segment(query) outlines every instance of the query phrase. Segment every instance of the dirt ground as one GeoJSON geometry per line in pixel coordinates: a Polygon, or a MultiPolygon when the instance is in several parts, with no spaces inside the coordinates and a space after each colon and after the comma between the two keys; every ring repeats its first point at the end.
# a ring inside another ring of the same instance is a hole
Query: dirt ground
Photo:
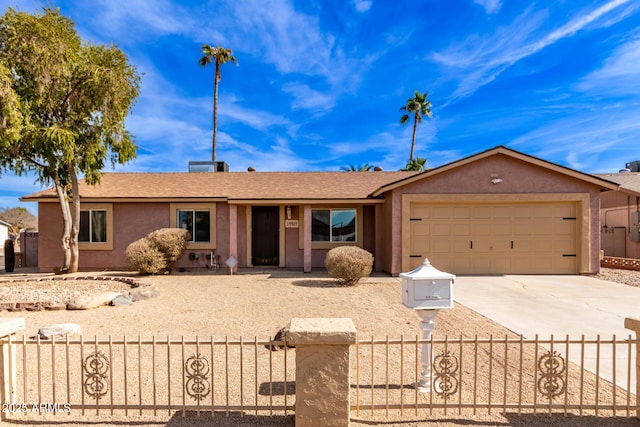
{"type": "MultiPolygon", "coordinates": [[[[3,312],[0,317],[21,317],[26,319],[25,337],[35,336],[40,327],[61,323],[77,323],[82,327],[82,336],[89,340],[94,337],[119,339],[152,338],[191,339],[202,338],[267,341],[294,317],[346,317],[352,319],[358,331],[358,338],[422,338],[420,321],[416,313],[401,304],[401,286],[399,278],[371,277],[350,288],[339,286],[322,272],[308,274],[280,269],[243,271],[233,276],[220,272],[178,273],[168,276],[141,277],[139,281],[157,286],[160,296],[128,306],[106,307],[84,311],[3,312]]],[[[400,417],[394,413],[389,418],[371,417],[365,414],[352,415],[352,425],[360,426],[381,424],[389,426],[437,425],[448,426],[465,425],[528,426],[561,425],[579,426],[586,425],[640,425],[636,419],[601,416],[523,415],[487,413],[485,408],[474,414],[467,411],[461,415],[454,411],[445,415],[400,417]]],[[[131,414],[125,418],[120,416],[74,417],[65,419],[65,415],[29,417],[18,415],[7,420],[7,424],[62,425],[148,425],[189,426],[212,425],[295,425],[292,415],[275,417],[236,413],[208,415],[165,411],[154,416],[131,414]]],[[[441,310],[436,321],[435,337],[515,336],[512,332],[457,303],[454,309],[441,310]]]]}

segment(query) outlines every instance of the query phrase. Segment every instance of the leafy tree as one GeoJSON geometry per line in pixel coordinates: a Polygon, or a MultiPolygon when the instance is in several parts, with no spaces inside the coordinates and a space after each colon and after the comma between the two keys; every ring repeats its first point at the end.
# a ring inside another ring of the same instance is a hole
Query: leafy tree
{"type": "Polygon", "coordinates": [[[99,183],[107,157],[113,164],[123,164],[135,157],[136,149],[132,135],[124,128],[124,122],[139,94],[140,76],[122,51],[114,46],[97,45],[84,41],[79,37],[71,20],[61,15],[59,9],[46,8],[32,15],[9,8],[0,18],[0,168],[11,170],[20,175],[33,171],[43,185],[53,185],[61,207],[63,220],[62,246],[64,255],[63,271],[76,272],[78,267],[78,236],[80,217],[80,197],[78,187],[78,176],[83,174],[87,184],[92,185],[99,183]]]}
{"type": "Polygon", "coordinates": [[[17,207],[13,208],[8,208],[0,211],[0,219],[10,224],[9,231],[11,233],[18,233],[22,229],[35,229],[38,225],[36,217],[25,208],[21,207],[17,207]]]}
{"type": "Polygon", "coordinates": [[[203,55],[199,60],[199,64],[204,67],[212,63],[215,63],[214,88],[213,123],[212,156],[212,161],[216,161],[217,120],[218,87],[221,77],[220,66],[230,61],[238,65],[237,59],[232,54],[232,50],[220,46],[214,47],[208,44],[204,44],[201,49],[203,55]]]}
{"type": "Polygon", "coordinates": [[[421,172],[427,170],[427,160],[426,158],[416,157],[416,159],[410,159],[402,170],[405,171],[416,171],[421,172]]]}
{"type": "Polygon", "coordinates": [[[341,170],[349,172],[367,172],[374,168],[366,162],[364,165],[358,165],[356,166],[352,164],[350,164],[346,166],[341,167],[341,170]]]}
{"type": "Polygon", "coordinates": [[[427,100],[428,93],[421,94],[419,91],[415,91],[414,97],[407,100],[407,104],[400,108],[401,111],[406,111],[406,114],[402,115],[399,122],[403,125],[407,124],[413,115],[413,128],[411,148],[409,160],[411,162],[414,157],[414,151],[417,126],[422,120],[425,115],[430,118],[432,117],[431,106],[431,102],[427,100]]]}

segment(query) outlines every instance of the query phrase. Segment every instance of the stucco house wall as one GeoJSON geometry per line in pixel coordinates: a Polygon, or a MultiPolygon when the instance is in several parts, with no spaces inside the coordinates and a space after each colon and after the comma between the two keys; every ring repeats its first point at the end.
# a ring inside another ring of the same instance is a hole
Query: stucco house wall
{"type": "MultiPolygon", "coordinates": [[[[124,252],[129,244],[155,230],[169,226],[169,203],[113,203],[113,228],[118,231],[113,234],[113,250],[80,250],[79,268],[83,270],[128,269],[124,256],[124,252]]],[[[62,225],[62,218],[59,204],[55,202],[38,203],[39,236],[38,241],[38,266],[40,271],[49,272],[62,265],[61,235],[62,225]]]]}

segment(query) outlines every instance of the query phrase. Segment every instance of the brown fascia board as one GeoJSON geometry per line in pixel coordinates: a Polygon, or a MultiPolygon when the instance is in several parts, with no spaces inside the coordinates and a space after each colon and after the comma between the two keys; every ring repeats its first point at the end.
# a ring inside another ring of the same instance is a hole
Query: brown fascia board
{"type": "Polygon", "coordinates": [[[238,205],[297,205],[312,204],[316,205],[323,204],[350,204],[354,205],[375,204],[383,203],[382,199],[361,198],[355,199],[324,199],[320,198],[306,199],[297,198],[295,199],[229,199],[227,203],[238,205]]]}
{"type": "Polygon", "coordinates": [[[395,182],[387,184],[381,187],[369,195],[372,197],[378,197],[386,192],[421,179],[451,170],[465,165],[497,154],[501,154],[539,166],[550,170],[600,186],[602,190],[618,190],[621,186],[614,182],[607,180],[535,157],[503,146],[498,146],[441,166],[395,182]]]}
{"type": "MultiPolygon", "coordinates": [[[[144,202],[159,202],[168,203],[175,202],[182,203],[205,202],[226,202],[228,199],[224,197],[207,197],[199,198],[193,197],[179,198],[173,197],[169,198],[151,197],[147,198],[141,197],[135,197],[129,198],[125,197],[121,198],[114,198],[116,197],[106,198],[102,197],[94,198],[81,197],[80,200],[85,203],[104,203],[125,202],[129,203],[144,202]]],[[[36,197],[26,196],[19,199],[20,201],[27,202],[44,202],[42,203],[58,202],[57,196],[42,196],[36,197]]]]}

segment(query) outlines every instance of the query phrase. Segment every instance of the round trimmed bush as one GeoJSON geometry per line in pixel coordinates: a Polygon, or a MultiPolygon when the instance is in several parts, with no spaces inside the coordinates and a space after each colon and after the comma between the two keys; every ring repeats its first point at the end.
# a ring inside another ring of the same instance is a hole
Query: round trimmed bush
{"type": "Polygon", "coordinates": [[[186,230],[178,228],[164,228],[152,232],[147,236],[132,243],[128,246],[125,252],[125,258],[129,265],[142,274],[149,274],[153,275],[157,274],[170,273],[174,265],[183,255],[186,250],[188,242],[190,238],[190,233],[186,230]]]}
{"type": "Polygon", "coordinates": [[[180,228],[164,228],[152,232],[146,237],[164,256],[166,265],[165,266],[165,271],[170,272],[175,264],[183,255],[187,248],[188,241],[190,240],[190,234],[188,230],[180,228]]]}
{"type": "Polygon", "coordinates": [[[163,273],[166,264],[164,255],[155,247],[149,239],[145,237],[131,243],[127,248],[125,252],[125,259],[129,265],[141,274],[148,275],[153,275],[163,273]]]}
{"type": "Polygon", "coordinates": [[[371,273],[373,265],[373,255],[365,250],[355,246],[342,246],[331,249],[325,257],[325,266],[329,275],[333,278],[341,280],[346,285],[355,285],[361,278],[366,277],[371,273]]]}

